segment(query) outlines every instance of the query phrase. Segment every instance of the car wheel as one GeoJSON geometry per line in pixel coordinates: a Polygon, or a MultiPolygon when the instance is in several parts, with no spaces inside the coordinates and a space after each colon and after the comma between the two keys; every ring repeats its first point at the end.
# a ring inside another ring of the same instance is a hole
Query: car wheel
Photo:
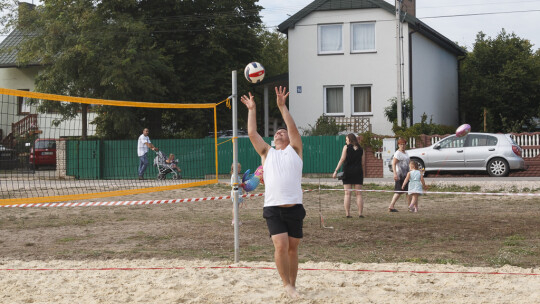
{"type": "Polygon", "coordinates": [[[411,158],[411,161],[415,161],[416,162],[418,166],[418,170],[422,170],[425,169],[424,164],[422,160],[418,158],[411,158]]]}
{"type": "Polygon", "coordinates": [[[424,164],[422,160],[418,158],[411,158],[411,160],[416,162],[418,166],[418,170],[423,171],[424,171],[423,176],[426,177],[428,175],[426,171],[425,173],[425,168],[424,164]]]}
{"type": "Polygon", "coordinates": [[[508,175],[510,170],[509,171],[509,166],[507,161],[501,158],[494,158],[489,161],[487,166],[487,170],[490,176],[495,177],[503,177],[508,175]]]}

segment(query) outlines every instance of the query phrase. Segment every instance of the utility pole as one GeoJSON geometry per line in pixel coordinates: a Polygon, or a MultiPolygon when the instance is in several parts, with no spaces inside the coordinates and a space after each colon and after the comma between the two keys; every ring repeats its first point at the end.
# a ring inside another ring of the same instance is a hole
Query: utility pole
{"type": "Polygon", "coordinates": [[[402,122],[402,81],[403,77],[402,68],[401,45],[402,31],[401,12],[401,8],[402,0],[395,0],[396,16],[396,57],[397,79],[397,123],[401,128],[402,122]]]}

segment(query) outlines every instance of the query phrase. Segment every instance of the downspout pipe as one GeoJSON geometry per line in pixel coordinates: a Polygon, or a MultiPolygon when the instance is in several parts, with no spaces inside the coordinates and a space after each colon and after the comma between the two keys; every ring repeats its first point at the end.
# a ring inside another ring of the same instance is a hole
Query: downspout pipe
{"type": "Polygon", "coordinates": [[[461,86],[462,88],[461,81],[461,76],[460,72],[461,62],[465,59],[467,55],[460,57],[458,57],[457,64],[458,90],[458,113],[459,125],[464,124],[467,119],[464,112],[463,114],[461,110],[462,106],[462,97],[461,86]]]}
{"type": "MultiPolygon", "coordinates": [[[[413,92],[413,67],[412,62],[413,64],[412,55],[412,35],[418,31],[414,30],[409,32],[408,37],[408,46],[409,74],[409,97],[411,101],[411,105],[415,104],[414,103],[413,92]]],[[[414,109],[414,107],[412,107],[410,116],[411,126],[414,125],[413,115],[414,109]]]]}

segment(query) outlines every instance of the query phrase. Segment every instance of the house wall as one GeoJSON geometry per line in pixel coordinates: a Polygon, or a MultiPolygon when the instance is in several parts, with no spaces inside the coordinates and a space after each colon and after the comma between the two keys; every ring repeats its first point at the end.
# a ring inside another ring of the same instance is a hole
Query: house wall
{"type": "MultiPolygon", "coordinates": [[[[46,114],[38,113],[38,127],[42,132],[40,138],[58,138],[61,136],[81,136],[81,119],[78,117],[72,120],[63,122],[58,126],[53,126],[52,121],[61,117],[56,114],[46,114]]],[[[32,67],[30,68],[0,68],[0,87],[10,89],[26,89],[34,92],[34,80],[39,71],[40,67],[32,67]]],[[[18,110],[17,100],[17,96],[4,96],[0,101],[0,129],[2,129],[4,137],[11,133],[12,124],[24,118],[27,114],[17,114],[18,110]]],[[[95,135],[95,125],[88,123],[88,135],[95,135]]],[[[88,122],[90,122],[96,117],[95,113],[88,114],[88,122]]],[[[36,106],[30,106],[30,113],[37,113],[36,106]]]]}
{"type": "MultiPolygon", "coordinates": [[[[351,85],[371,85],[373,115],[369,116],[371,121],[373,132],[379,134],[392,134],[391,125],[384,116],[384,108],[390,104],[388,100],[397,95],[396,44],[395,38],[396,34],[394,16],[383,9],[360,9],[353,10],[314,12],[302,19],[292,28],[288,28],[289,58],[290,111],[299,128],[306,128],[310,125],[314,126],[316,121],[324,112],[324,85],[344,85],[344,117],[350,117],[352,112],[352,102],[351,85]],[[325,23],[343,23],[344,54],[334,55],[317,55],[318,24],[325,23]],[[350,22],[375,21],[376,41],[376,53],[350,54],[350,22]],[[296,92],[298,87],[302,89],[301,93],[296,92]]],[[[404,43],[405,96],[409,96],[408,65],[408,49],[407,38],[404,43]]],[[[408,33],[407,24],[404,24],[404,32],[408,33]]]]}
{"type": "MultiPolygon", "coordinates": [[[[17,89],[27,89],[32,91],[34,88],[34,79],[38,72],[39,68],[35,67],[22,69],[14,68],[0,68],[0,88],[17,89]]],[[[0,101],[0,129],[2,129],[3,135],[4,137],[11,133],[11,125],[16,122],[25,117],[25,115],[17,115],[17,97],[9,96],[11,97],[1,96],[3,97],[0,101]]]]}
{"type": "Polygon", "coordinates": [[[411,38],[412,42],[412,77],[413,123],[420,123],[422,114],[426,113],[428,117],[428,123],[431,117],[434,123],[442,124],[452,126],[458,126],[458,65],[456,57],[419,33],[414,33],[411,38]]]}
{"type": "Polygon", "coordinates": [[[34,80],[39,70],[39,67],[31,67],[29,68],[20,69],[18,68],[0,68],[0,87],[4,88],[17,89],[27,89],[34,90],[34,80]]]}

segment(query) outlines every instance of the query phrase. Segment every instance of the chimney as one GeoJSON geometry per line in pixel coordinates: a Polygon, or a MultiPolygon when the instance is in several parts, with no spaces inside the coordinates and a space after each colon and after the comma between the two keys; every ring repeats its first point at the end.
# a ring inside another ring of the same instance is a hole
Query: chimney
{"type": "Polygon", "coordinates": [[[18,11],[19,15],[27,11],[32,10],[34,9],[36,5],[30,3],[24,2],[19,2],[18,5],[18,11]]]}
{"type": "Polygon", "coordinates": [[[406,14],[415,17],[416,15],[416,10],[415,1],[417,0],[402,0],[402,11],[408,13],[406,14]]]}
{"type": "Polygon", "coordinates": [[[19,2],[18,5],[18,13],[17,22],[19,23],[24,21],[21,21],[26,19],[22,16],[26,16],[30,11],[34,10],[35,6],[36,5],[24,2],[19,2]]]}

